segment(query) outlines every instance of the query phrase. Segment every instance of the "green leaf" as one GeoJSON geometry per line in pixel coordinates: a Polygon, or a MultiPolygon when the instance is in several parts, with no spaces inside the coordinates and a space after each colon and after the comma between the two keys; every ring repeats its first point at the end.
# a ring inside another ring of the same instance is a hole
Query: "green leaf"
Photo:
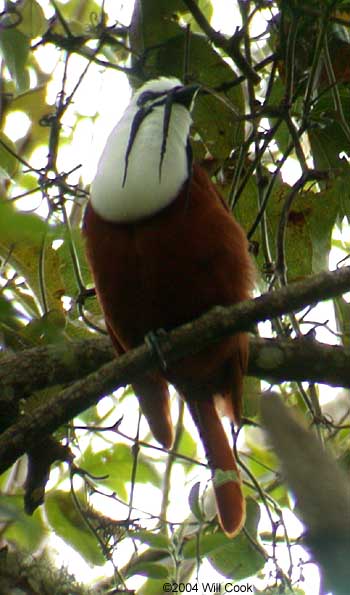
{"type": "Polygon", "coordinates": [[[312,273],[318,273],[327,270],[329,265],[328,261],[331,248],[333,229],[338,215],[341,210],[341,203],[343,195],[339,193],[336,182],[333,186],[331,183],[328,188],[317,194],[311,192],[303,194],[302,201],[302,207],[307,215],[306,220],[312,243],[312,273]],[[306,212],[309,207],[310,209],[309,213],[306,212]]]}
{"type": "Polygon", "coordinates": [[[248,427],[246,434],[246,441],[247,447],[251,456],[247,460],[250,471],[257,479],[261,479],[267,482],[273,481],[276,476],[275,472],[278,468],[278,459],[272,450],[259,443],[256,439],[256,429],[248,427]]]}
{"type": "Polygon", "coordinates": [[[260,410],[261,396],[261,381],[256,378],[245,376],[243,380],[244,383],[243,394],[245,396],[243,400],[243,416],[247,418],[254,418],[258,415],[260,410]]]}
{"type": "Polygon", "coordinates": [[[16,147],[14,143],[2,132],[0,132],[0,174],[5,177],[13,178],[17,172],[19,166],[19,162],[15,155],[16,153],[16,147]]]}
{"type": "MultiPolygon", "coordinates": [[[[199,0],[198,4],[200,10],[204,15],[209,23],[213,14],[213,6],[211,0],[199,0]]],[[[190,25],[192,33],[197,33],[204,34],[201,28],[196,21],[189,11],[185,16],[186,22],[190,25]]]]}
{"type": "Polygon", "coordinates": [[[159,2],[159,0],[136,0],[134,10],[133,21],[136,25],[138,29],[143,30],[144,42],[147,47],[160,43],[169,36],[176,26],[173,17],[177,14],[189,12],[183,0],[167,0],[167,2],[159,2]],[[153,22],[153,29],[151,25],[153,22]]]}
{"type": "Polygon", "coordinates": [[[17,241],[28,241],[39,238],[48,228],[46,223],[41,218],[36,215],[22,212],[16,210],[11,202],[0,202],[0,234],[1,240],[9,240],[13,243],[17,241]]]}
{"type": "Polygon", "coordinates": [[[154,595],[159,593],[163,593],[164,579],[156,579],[148,578],[138,591],[138,595],[154,595]]]}
{"type": "MultiPolygon", "coordinates": [[[[29,118],[31,122],[30,134],[26,140],[23,156],[29,158],[34,149],[41,145],[47,145],[49,141],[49,137],[50,127],[41,125],[41,123],[44,117],[48,118],[54,109],[52,105],[47,104],[47,84],[40,84],[39,86],[32,89],[27,90],[23,93],[17,95],[10,104],[11,110],[18,110],[24,112],[29,118]]],[[[49,77],[41,73],[40,80],[47,83],[49,77]]],[[[36,177],[32,183],[32,187],[39,184],[36,177]]],[[[25,188],[28,188],[20,179],[18,183],[25,188]]],[[[30,174],[26,173],[22,178],[28,178],[30,174]]]]}
{"type": "MultiPolygon", "coordinates": [[[[80,466],[96,477],[95,481],[109,488],[117,493],[123,500],[127,501],[127,496],[126,483],[130,481],[134,461],[130,447],[120,443],[117,443],[110,448],[97,452],[93,452],[91,448],[87,448],[83,456],[79,462],[80,466]],[[102,479],[97,478],[102,477],[102,479]]],[[[149,482],[159,487],[161,483],[161,479],[158,473],[147,457],[139,453],[137,460],[136,482],[143,483],[149,482]]]]}
{"type": "MultiPolygon", "coordinates": [[[[72,241],[76,253],[79,261],[82,276],[86,286],[92,283],[91,273],[86,261],[85,242],[80,229],[72,229],[70,238],[65,232],[57,235],[57,239],[63,239],[63,242],[56,252],[60,258],[60,267],[65,283],[67,294],[72,296],[76,295],[77,289],[77,284],[72,265],[72,261],[69,242],[72,241]]],[[[101,312],[96,304],[97,300],[89,300],[88,305],[92,307],[91,301],[96,307],[95,313],[101,312]]]]}
{"type": "Polygon", "coordinates": [[[40,546],[46,536],[46,532],[40,511],[38,509],[31,517],[24,513],[23,506],[23,497],[19,495],[6,495],[4,494],[0,496],[0,517],[2,520],[12,518],[12,522],[4,529],[3,536],[9,541],[13,541],[19,546],[30,551],[37,550],[40,546]]]}
{"type": "Polygon", "coordinates": [[[26,65],[29,52],[29,40],[25,35],[15,28],[5,28],[0,30],[0,52],[8,69],[12,79],[16,86],[18,92],[26,90],[29,86],[29,75],[26,69],[26,65]]]}
{"type": "MultiPolygon", "coordinates": [[[[65,295],[69,296],[73,298],[73,305],[78,292],[78,287],[73,265],[68,235],[64,233],[56,239],[63,239],[63,242],[56,252],[59,259],[59,269],[64,283],[65,295]]],[[[74,245],[74,249],[79,262],[79,266],[83,281],[86,287],[93,283],[86,259],[84,241],[80,229],[72,229],[71,238],[74,245]]],[[[75,304],[71,309],[69,313],[68,325],[66,329],[67,335],[75,339],[91,337],[91,333],[84,322],[80,321],[80,313],[78,308],[75,304]]],[[[87,318],[94,320],[99,324],[99,320],[102,316],[100,306],[96,296],[85,301],[84,308],[87,318]]]]}
{"type": "MultiPolygon", "coordinates": [[[[177,450],[177,452],[190,458],[195,458],[197,451],[197,443],[195,439],[191,433],[185,428],[183,428],[177,450]]],[[[179,459],[178,463],[182,462],[181,463],[185,472],[185,474],[192,470],[194,464],[189,461],[182,461],[179,459]]]]}
{"type": "Polygon", "coordinates": [[[192,487],[189,494],[189,497],[188,497],[190,509],[194,516],[199,520],[203,520],[203,515],[200,504],[199,500],[200,488],[200,482],[196,482],[192,487]]]}
{"type": "Polygon", "coordinates": [[[39,318],[34,319],[28,324],[26,326],[23,331],[24,336],[30,339],[34,343],[41,342],[47,344],[56,344],[64,341],[65,317],[62,311],[56,310],[51,310],[46,314],[39,318]]]}
{"type": "MultiPolygon", "coordinates": [[[[244,98],[241,86],[237,86],[217,95],[204,95],[196,97],[193,112],[194,127],[204,141],[206,146],[214,157],[220,159],[226,159],[232,150],[243,142],[244,136],[244,126],[241,122],[237,122],[236,116],[244,112],[244,98]]],[[[191,48],[189,70],[196,73],[196,80],[209,87],[218,87],[235,79],[236,75],[228,65],[202,35],[194,34],[191,38],[191,48]]],[[[151,53],[150,67],[155,75],[175,75],[181,79],[183,74],[183,56],[185,40],[185,32],[179,28],[177,34],[167,39],[162,47],[155,52],[151,53]]],[[[195,144],[194,149],[196,158],[199,157],[195,144]]]]}
{"type": "Polygon", "coordinates": [[[0,323],[5,323],[10,324],[13,319],[17,321],[18,313],[14,306],[12,302],[8,301],[4,296],[0,294],[0,323]]]}
{"type": "Polygon", "coordinates": [[[163,565],[158,563],[150,562],[142,562],[134,564],[130,567],[127,573],[127,578],[136,575],[140,575],[154,579],[165,579],[169,577],[169,572],[167,568],[163,565]]]}
{"type": "MultiPolygon", "coordinates": [[[[273,84],[269,98],[269,107],[278,108],[283,102],[285,97],[286,91],[285,85],[279,77],[273,84]]],[[[291,141],[290,133],[287,125],[285,121],[282,121],[274,135],[274,139],[276,142],[281,153],[284,154],[291,141]]],[[[275,119],[271,118],[269,119],[271,127],[275,125],[275,119]]]]}
{"type": "MultiPolygon", "coordinates": [[[[214,533],[208,533],[192,539],[186,542],[183,548],[182,552],[184,559],[196,559],[199,557],[206,557],[214,568],[221,574],[226,577],[236,580],[241,580],[258,572],[265,565],[265,558],[259,550],[259,544],[255,547],[242,531],[235,539],[228,538],[222,531],[214,533]]],[[[256,539],[258,522],[260,517],[260,510],[258,505],[253,499],[247,499],[247,516],[245,527],[253,539],[256,539]]]]}
{"type": "MultiPolygon", "coordinates": [[[[75,29],[76,24],[80,24],[80,31],[84,31],[86,33],[88,26],[91,26],[94,16],[99,16],[101,11],[101,4],[93,0],[84,0],[84,2],[59,2],[59,7],[60,13],[65,20],[73,36],[77,33],[75,29]]],[[[61,24],[58,19],[54,26],[55,33],[66,34],[61,24]]]]}
{"type": "MultiPolygon", "coordinates": [[[[342,163],[341,173],[336,178],[331,185],[332,191],[338,195],[338,198],[341,209],[341,215],[340,213],[341,220],[345,215],[349,223],[350,219],[350,168],[348,163],[344,160],[342,163]]],[[[341,247],[346,250],[343,243],[341,247]]]]}
{"type": "MultiPolygon", "coordinates": [[[[310,143],[314,162],[317,169],[331,170],[342,166],[342,158],[339,156],[344,150],[348,155],[350,151],[350,141],[348,133],[344,130],[340,119],[335,109],[332,91],[320,94],[320,97],[310,115],[314,125],[308,128],[308,136],[310,143]]],[[[348,123],[350,119],[350,90],[347,85],[338,85],[338,91],[344,115],[344,119],[348,123]]]]}
{"type": "Polygon", "coordinates": [[[48,23],[46,19],[42,8],[36,0],[25,0],[19,7],[19,12],[22,18],[20,22],[16,28],[29,38],[34,38],[43,35],[48,27],[48,23]]]}
{"type": "Polygon", "coordinates": [[[132,538],[140,540],[143,543],[147,544],[152,548],[160,549],[168,551],[171,547],[171,542],[164,534],[158,533],[152,533],[151,531],[141,530],[132,533],[132,538]]]}
{"type": "Polygon", "coordinates": [[[210,553],[211,553],[219,548],[221,548],[231,541],[223,532],[218,532],[216,533],[210,533],[202,535],[197,540],[197,537],[193,538],[186,542],[183,548],[182,552],[184,559],[195,559],[199,557],[206,557],[210,553]]]}
{"type": "MultiPolygon", "coordinates": [[[[294,199],[289,212],[285,238],[285,257],[289,282],[299,279],[328,267],[328,256],[331,243],[332,230],[337,216],[341,209],[341,196],[331,186],[322,192],[302,191],[294,199]]],[[[292,187],[287,184],[277,181],[267,206],[266,212],[268,235],[268,241],[274,258],[276,247],[276,236],[280,222],[283,205],[292,191],[292,187]]],[[[251,177],[234,211],[235,215],[245,229],[249,230],[255,219],[257,212],[257,191],[255,178],[251,177]]],[[[252,240],[260,242],[260,232],[258,228],[252,240]]],[[[258,259],[258,266],[263,266],[263,255],[261,250],[258,259]]],[[[272,175],[266,172],[267,180],[272,175]]],[[[227,193],[227,189],[223,188],[223,193],[227,193]]]]}
{"type": "Polygon", "coordinates": [[[25,331],[25,327],[23,321],[23,313],[18,310],[16,301],[11,298],[9,299],[5,296],[0,294],[0,333],[2,336],[2,341],[7,348],[11,348],[15,350],[18,348],[23,348],[26,343],[24,335],[25,331]]]}
{"type": "Polygon", "coordinates": [[[14,283],[11,288],[11,291],[13,294],[14,301],[21,304],[21,305],[28,314],[29,318],[39,318],[41,315],[40,309],[38,307],[38,303],[33,295],[29,293],[25,283],[18,284],[14,283]]]}
{"type": "MultiPolygon", "coordinates": [[[[96,538],[88,528],[84,520],[75,505],[70,493],[58,490],[47,495],[45,501],[45,510],[50,525],[57,535],[59,536],[82,556],[87,562],[96,565],[100,565],[104,564],[106,560],[102,553],[98,542],[96,538]]],[[[83,498],[80,494],[79,498],[83,504],[83,498]]]]}
{"type": "MultiPolygon", "coordinates": [[[[12,203],[0,203],[0,256],[7,260],[19,275],[23,276],[34,295],[37,302],[42,305],[42,299],[39,273],[39,269],[44,235],[47,231],[49,237],[53,230],[41,218],[33,214],[23,213],[14,209],[12,203]]],[[[49,238],[45,245],[42,265],[45,283],[45,291],[48,310],[57,311],[64,315],[61,297],[66,292],[60,272],[60,263],[58,253],[51,247],[49,238]]],[[[63,320],[60,316],[60,326],[63,320]]]]}
{"type": "Polygon", "coordinates": [[[342,339],[342,343],[345,348],[349,349],[350,343],[350,304],[345,300],[343,296],[339,296],[333,300],[335,312],[337,331],[339,333],[341,333],[342,339]]]}
{"type": "MultiPolygon", "coordinates": [[[[259,551],[259,545],[257,542],[256,548],[242,531],[235,539],[228,539],[226,544],[212,552],[208,555],[208,559],[213,568],[225,577],[234,579],[236,581],[242,580],[255,574],[264,567],[266,561],[262,551],[259,551]]],[[[260,517],[260,510],[258,505],[253,499],[247,499],[247,517],[245,526],[252,538],[256,540],[257,527],[260,517]]]]}

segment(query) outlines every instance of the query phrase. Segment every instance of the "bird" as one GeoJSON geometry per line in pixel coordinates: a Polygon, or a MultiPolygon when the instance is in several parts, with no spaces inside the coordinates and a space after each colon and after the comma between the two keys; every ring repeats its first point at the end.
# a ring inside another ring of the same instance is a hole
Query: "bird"
{"type": "MultiPolygon", "coordinates": [[[[199,85],[185,85],[175,77],[161,77],[145,82],[133,95],[123,115],[108,137],[97,167],[83,221],[83,229],[87,258],[108,331],[118,356],[142,344],[147,336],[157,337],[157,331],[169,331],[200,316],[215,306],[228,306],[250,298],[254,274],[245,233],[233,216],[202,164],[193,160],[190,139],[192,121],[191,106],[200,89],[199,85]]],[[[133,381],[132,386],[154,437],[165,449],[170,449],[174,440],[169,400],[169,384],[173,385],[187,404],[202,442],[212,476],[219,522],[226,535],[233,537],[239,533],[245,521],[245,502],[239,469],[221,420],[221,414],[227,415],[232,422],[239,423],[241,418],[243,376],[246,370],[248,355],[248,336],[243,332],[224,339],[194,354],[144,374],[133,381]]]]}

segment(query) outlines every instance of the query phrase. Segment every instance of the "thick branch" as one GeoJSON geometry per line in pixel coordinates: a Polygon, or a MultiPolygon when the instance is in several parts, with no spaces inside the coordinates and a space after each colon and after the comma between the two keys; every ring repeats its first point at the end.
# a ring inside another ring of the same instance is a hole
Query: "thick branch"
{"type": "MultiPolygon", "coordinates": [[[[27,398],[35,391],[52,386],[71,383],[82,378],[115,358],[115,353],[109,338],[105,337],[68,343],[63,346],[52,345],[24,350],[15,354],[6,355],[0,358],[0,405],[6,401],[14,403],[27,398]]],[[[306,381],[350,388],[350,350],[341,346],[323,344],[307,338],[290,340],[286,339],[267,339],[254,337],[250,339],[250,354],[247,374],[274,383],[280,383],[284,381],[306,381]]]]}
{"type": "MultiPolygon", "coordinates": [[[[168,363],[202,349],[209,344],[233,333],[248,330],[258,322],[301,309],[312,303],[333,297],[349,290],[350,284],[350,266],[337,271],[318,275],[280,290],[228,308],[217,307],[198,319],[171,332],[161,343],[163,354],[168,363]]],[[[102,366],[99,370],[78,381],[39,407],[30,415],[25,415],[14,425],[3,433],[0,439],[0,474],[4,471],[32,445],[87,408],[95,403],[104,395],[130,382],[146,371],[157,366],[157,356],[144,345],[102,366]]]]}
{"type": "Polygon", "coordinates": [[[332,386],[350,388],[350,349],[344,348],[340,346],[323,344],[308,338],[303,338],[292,340],[256,339],[250,340],[250,354],[248,370],[248,375],[254,376],[276,384],[286,381],[305,381],[326,384],[332,386]]]}
{"type": "Polygon", "coordinates": [[[28,398],[33,392],[50,386],[71,383],[87,375],[112,359],[115,354],[109,338],[98,338],[55,345],[43,346],[28,349],[15,353],[5,354],[0,357],[0,394],[4,397],[17,401],[28,398]]]}

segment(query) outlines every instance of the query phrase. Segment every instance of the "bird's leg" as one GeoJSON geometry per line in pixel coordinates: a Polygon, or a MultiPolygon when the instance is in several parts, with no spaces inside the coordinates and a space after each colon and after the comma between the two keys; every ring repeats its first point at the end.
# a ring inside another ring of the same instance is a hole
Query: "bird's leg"
{"type": "Polygon", "coordinates": [[[149,348],[157,357],[163,372],[167,371],[167,363],[161,348],[161,340],[166,337],[166,333],[164,329],[160,328],[155,331],[151,331],[146,334],[145,339],[146,344],[149,348]]]}
{"type": "Polygon", "coordinates": [[[97,296],[96,295],[96,291],[94,286],[93,288],[84,288],[80,290],[79,294],[76,299],[76,303],[79,305],[83,305],[86,299],[97,296]]]}

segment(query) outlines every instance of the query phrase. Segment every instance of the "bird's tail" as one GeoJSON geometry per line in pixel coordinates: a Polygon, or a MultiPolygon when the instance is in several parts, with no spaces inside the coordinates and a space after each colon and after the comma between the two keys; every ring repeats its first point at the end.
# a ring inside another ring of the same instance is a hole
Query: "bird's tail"
{"type": "Polygon", "coordinates": [[[167,382],[160,377],[156,372],[147,374],[140,379],[133,382],[133,389],[138,398],[142,411],[148,422],[152,433],[154,437],[164,448],[169,449],[172,447],[173,439],[173,429],[170,411],[169,394],[167,382]]]}
{"type": "Polygon", "coordinates": [[[212,474],[218,513],[221,525],[226,534],[231,537],[237,535],[245,522],[245,500],[242,492],[240,474],[231,448],[214,403],[212,399],[206,400],[187,401],[193,419],[198,429],[212,474]]]}

